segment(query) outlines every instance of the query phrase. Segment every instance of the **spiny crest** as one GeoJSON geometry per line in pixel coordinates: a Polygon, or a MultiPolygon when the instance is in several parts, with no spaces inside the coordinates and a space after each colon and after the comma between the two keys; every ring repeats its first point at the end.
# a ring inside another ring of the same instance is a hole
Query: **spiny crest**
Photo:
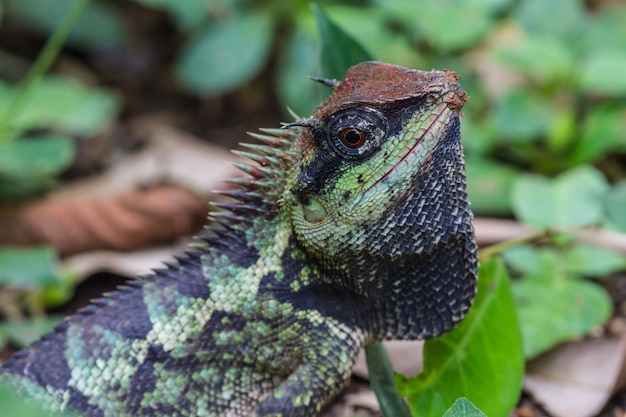
{"type": "Polygon", "coordinates": [[[278,128],[261,128],[259,133],[247,132],[250,136],[258,140],[261,144],[240,143],[245,150],[233,150],[232,153],[247,159],[252,162],[230,162],[234,166],[244,172],[246,176],[227,179],[223,181],[234,186],[234,188],[216,191],[217,194],[234,199],[236,202],[213,202],[214,206],[222,210],[209,212],[209,216],[219,227],[210,226],[209,230],[218,236],[226,230],[240,229],[256,217],[272,215],[272,211],[280,197],[285,176],[291,157],[287,152],[293,141],[295,134],[292,129],[278,128]]]}

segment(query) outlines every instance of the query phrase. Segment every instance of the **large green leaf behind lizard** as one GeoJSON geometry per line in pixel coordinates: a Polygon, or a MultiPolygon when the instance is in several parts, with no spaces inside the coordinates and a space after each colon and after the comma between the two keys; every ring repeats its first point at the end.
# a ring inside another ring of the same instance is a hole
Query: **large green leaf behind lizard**
{"type": "Polygon", "coordinates": [[[264,129],[265,135],[255,135],[264,145],[248,145],[252,165],[238,164],[250,176],[233,180],[240,187],[226,193],[235,199],[216,214],[206,248],[191,252],[150,275],[97,300],[4,364],[0,379],[55,410],[71,409],[88,416],[312,416],[348,382],[360,346],[382,339],[426,339],[448,331],[466,315],[474,296],[477,270],[476,246],[468,201],[460,136],[460,111],[467,98],[451,71],[417,71],[371,61],[350,68],[341,82],[326,81],[335,91],[309,118],[297,120],[283,129],[264,129]]]}

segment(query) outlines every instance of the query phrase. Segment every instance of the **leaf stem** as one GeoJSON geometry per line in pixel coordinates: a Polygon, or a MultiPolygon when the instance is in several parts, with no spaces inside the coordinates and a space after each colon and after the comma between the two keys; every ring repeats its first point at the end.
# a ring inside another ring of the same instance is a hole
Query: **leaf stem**
{"type": "Polygon", "coordinates": [[[401,398],[396,389],[394,374],[392,370],[390,361],[383,345],[379,342],[375,342],[365,347],[366,361],[369,374],[370,384],[375,393],[384,417],[412,417],[409,408],[403,398],[401,398]]]}
{"type": "Polygon", "coordinates": [[[23,81],[7,110],[0,118],[0,143],[8,142],[16,138],[20,132],[20,127],[9,128],[9,124],[13,122],[19,115],[23,108],[31,92],[47,71],[58,54],[59,51],[69,35],[75,24],[90,0],[75,0],[63,18],[46,43],[43,49],[23,81]]]}

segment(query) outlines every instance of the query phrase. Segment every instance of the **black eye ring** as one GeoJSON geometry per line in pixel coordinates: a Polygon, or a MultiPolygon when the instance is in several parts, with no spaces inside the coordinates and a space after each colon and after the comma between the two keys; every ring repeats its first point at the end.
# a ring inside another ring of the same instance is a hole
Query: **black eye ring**
{"type": "Polygon", "coordinates": [[[388,127],[388,122],[383,113],[376,109],[371,107],[356,107],[341,110],[327,117],[321,126],[325,126],[327,142],[332,150],[342,157],[350,159],[361,159],[366,158],[376,151],[384,141],[387,135],[388,127]]]}
{"type": "Polygon", "coordinates": [[[342,143],[346,146],[350,148],[357,148],[361,146],[365,143],[366,133],[356,128],[350,127],[351,128],[346,128],[340,131],[339,136],[342,143]]]}

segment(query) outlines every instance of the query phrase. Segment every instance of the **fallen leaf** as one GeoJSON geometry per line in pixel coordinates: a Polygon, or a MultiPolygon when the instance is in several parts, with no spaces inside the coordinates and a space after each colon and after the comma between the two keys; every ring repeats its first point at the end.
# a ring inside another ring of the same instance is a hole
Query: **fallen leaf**
{"type": "Polygon", "coordinates": [[[64,198],[60,196],[51,197],[17,210],[6,212],[0,218],[0,228],[3,232],[0,238],[0,244],[21,246],[45,244],[53,246],[60,255],[67,255],[97,249],[110,249],[127,251],[169,241],[178,236],[194,232],[200,228],[206,216],[207,206],[203,199],[194,193],[173,185],[162,185],[146,190],[133,190],[109,199],[77,196],[64,198]]]}
{"type": "Polygon", "coordinates": [[[626,350],[626,334],[619,337],[610,337],[603,339],[587,339],[558,346],[528,363],[524,387],[553,417],[588,417],[596,415],[604,406],[614,392],[624,386],[626,350]]]}

